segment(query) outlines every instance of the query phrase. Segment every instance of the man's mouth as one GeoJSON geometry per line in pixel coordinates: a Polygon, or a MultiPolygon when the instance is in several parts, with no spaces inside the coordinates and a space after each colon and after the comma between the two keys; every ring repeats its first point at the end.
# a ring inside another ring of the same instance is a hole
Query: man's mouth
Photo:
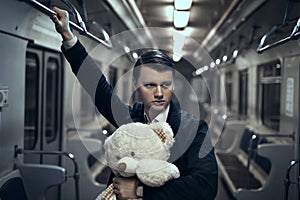
{"type": "Polygon", "coordinates": [[[157,100],[152,102],[154,103],[152,104],[159,106],[166,104],[165,103],[165,101],[163,100],[157,100]]]}

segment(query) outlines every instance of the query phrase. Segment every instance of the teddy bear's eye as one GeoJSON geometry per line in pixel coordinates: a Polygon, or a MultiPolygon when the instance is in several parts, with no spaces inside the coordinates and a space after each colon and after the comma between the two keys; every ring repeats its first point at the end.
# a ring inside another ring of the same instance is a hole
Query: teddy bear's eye
{"type": "Polygon", "coordinates": [[[135,155],[135,153],[133,152],[131,152],[131,156],[134,157],[135,155]]]}

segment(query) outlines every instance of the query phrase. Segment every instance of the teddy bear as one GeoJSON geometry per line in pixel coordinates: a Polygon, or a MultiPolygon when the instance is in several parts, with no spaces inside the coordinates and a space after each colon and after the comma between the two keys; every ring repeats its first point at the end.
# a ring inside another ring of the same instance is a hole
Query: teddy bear
{"type": "MultiPolygon", "coordinates": [[[[169,180],[180,177],[179,169],[173,164],[167,161],[170,156],[170,149],[174,143],[173,132],[171,128],[167,122],[159,122],[148,124],[144,124],[137,122],[132,122],[121,126],[110,136],[105,141],[104,146],[107,165],[111,168],[113,173],[125,177],[130,177],[136,175],[143,184],[153,187],[158,187],[164,184],[169,180]]],[[[113,191],[113,184],[110,184],[97,198],[96,200],[113,200],[117,199],[113,191]]]]}

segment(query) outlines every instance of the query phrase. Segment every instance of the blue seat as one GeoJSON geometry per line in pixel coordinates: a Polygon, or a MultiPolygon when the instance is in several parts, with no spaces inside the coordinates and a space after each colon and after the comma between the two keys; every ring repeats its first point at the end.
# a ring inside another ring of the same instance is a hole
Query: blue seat
{"type": "Polygon", "coordinates": [[[30,200],[43,200],[44,198],[45,192],[52,186],[61,184],[65,182],[67,176],[65,168],[53,165],[43,164],[19,164],[18,167],[20,171],[21,176],[24,182],[25,187],[24,188],[27,193],[30,200]]]}
{"type": "MultiPolygon", "coordinates": [[[[294,148],[293,144],[288,144],[277,142],[273,140],[266,140],[270,137],[276,137],[276,134],[259,134],[247,127],[239,133],[231,134],[224,135],[224,138],[228,139],[228,143],[230,139],[235,146],[228,146],[228,150],[224,148],[216,151],[216,153],[220,171],[220,175],[225,182],[233,196],[238,200],[269,199],[274,199],[278,200],[282,199],[284,191],[283,185],[285,173],[284,173],[288,164],[293,157],[294,148]],[[238,141],[233,140],[234,136],[238,136],[238,141]]],[[[230,133],[228,130],[226,133],[230,133]]]]}
{"type": "Polygon", "coordinates": [[[253,160],[268,174],[269,174],[271,168],[271,164],[270,160],[257,154],[256,152],[258,145],[270,143],[266,138],[246,128],[244,131],[241,141],[240,146],[241,149],[253,160]],[[254,139],[253,140],[252,136],[255,135],[254,139]]]}
{"type": "Polygon", "coordinates": [[[21,178],[19,177],[15,177],[10,179],[0,188],[0,199],[3,200],[28,200],[25,190],[23,182],[21,178]]]}

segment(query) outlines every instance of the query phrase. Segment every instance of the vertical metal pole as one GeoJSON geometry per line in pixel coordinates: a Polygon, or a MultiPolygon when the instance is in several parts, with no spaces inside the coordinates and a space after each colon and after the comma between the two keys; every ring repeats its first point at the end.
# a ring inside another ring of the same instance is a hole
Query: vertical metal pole
{"type": "Polygon", "coordinates": [[[2,108],[0,106],[0,137],[1,135],[1,128],[2,130],[1,122],[1,118],[2,108]]]}
{"type": "MultiPolygon", "coordinates": [[[[296,152],[298,156],[298,158],[297,156],[299,163],[300,161],[300,125],[298,122],[298,126],[296,132],[296,144],[297,144],[296,148],[296,152]],[[298,140],[298,144],[297,142],[298,140]]],[[[295,194],[299,196],[298,197],[297,199],[300,199],[300,162],[298,165],[298,178],[297,182],[298,190],[298,194],[295,194]]],[[[298,112],[297,117],[299,122],[300,103],[300,85],[298,81],[298,106],[297,104],[298,108],[298,112]]],[[[300,71],[299,69],[298,74],[300,75],[300,71]]],[[[298,76],[299,78],[300,76],[298,76]]]]}
{"type": "MultiPolygon", "coordinates": [[[[295,140],[296,148],[295,146],[296,151],[295,151],[297,155],[296,158],[297,158],[299,163],[298,164],[298,181],[297,179],[298,194],[294,195],[299,197],[296,199],[300,199],[300,125],[298,122],[297,129],[295,132],[295,140]]],[[[298,78],[298,86],[295,87],[298,88],[298,103],[297,107],[298,111],[296,117],[297,115],[297,121],[299,121],[300,103],[300,83],[298,78]]],[[[300,77],[300,71],[298,68],[298,77],[299,77],[300,77]]]]}

